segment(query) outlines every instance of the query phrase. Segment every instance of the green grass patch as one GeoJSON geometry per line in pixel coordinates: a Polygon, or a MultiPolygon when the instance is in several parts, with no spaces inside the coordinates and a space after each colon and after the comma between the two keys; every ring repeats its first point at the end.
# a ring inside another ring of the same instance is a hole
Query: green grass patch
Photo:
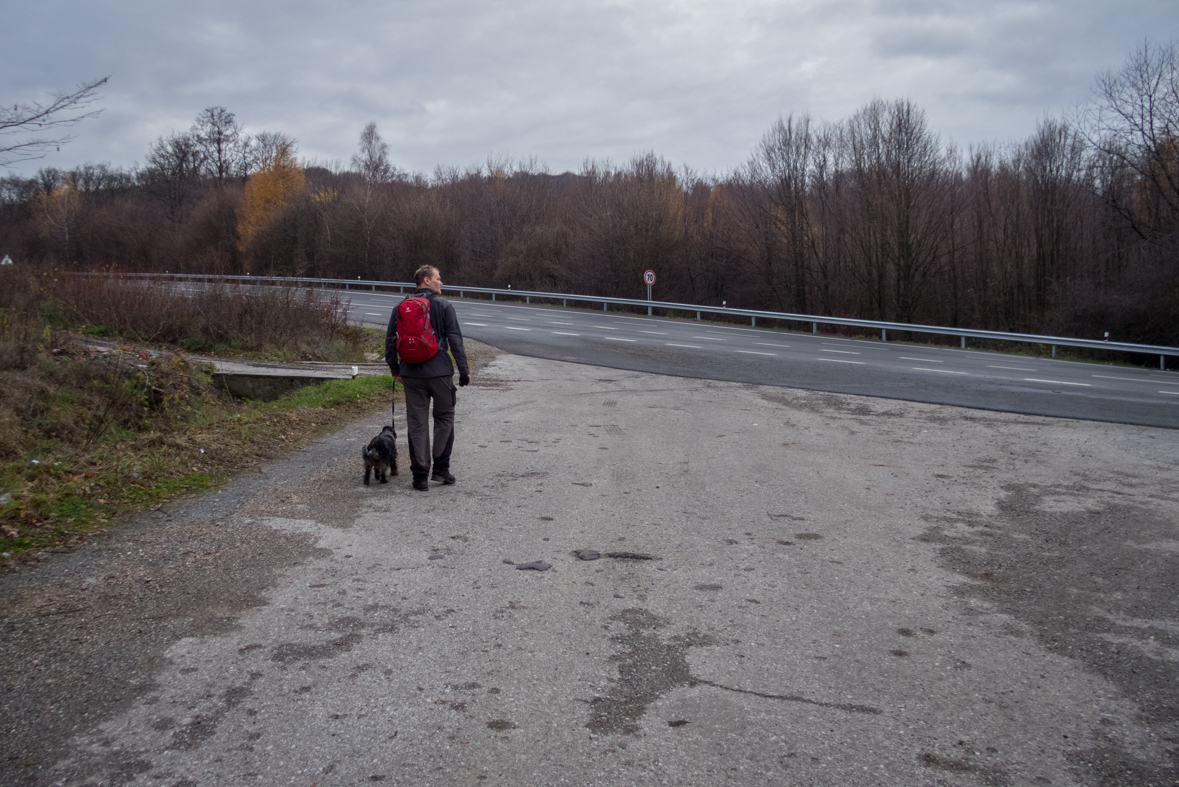
{"type": "Polygon", "coordinates": [[[46,440],[0,465],[0,552],[7,560],[31,551],[66,545],[107,526],[129,513],[154,509],[180,498],[220,486],[238,473],[290,453],[356,419],[388,407],[394,387],[391,376],[332,381],[303,388],[272,402],[245,402],[209,395],[188,409],[186,415],[163,430],[114,433],[85,448],[63,440],[46,440]]]}

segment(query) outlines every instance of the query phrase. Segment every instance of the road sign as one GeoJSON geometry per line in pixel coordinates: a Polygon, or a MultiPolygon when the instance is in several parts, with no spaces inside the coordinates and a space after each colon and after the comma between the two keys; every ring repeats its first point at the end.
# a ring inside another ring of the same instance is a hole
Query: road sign
{"type": "Polygon", "coordinates": [[[647,285],[650,286],[654,284],[656,280],[655,272],[651,270],[647,270],[644,274],[644,280],[647,285]]]}

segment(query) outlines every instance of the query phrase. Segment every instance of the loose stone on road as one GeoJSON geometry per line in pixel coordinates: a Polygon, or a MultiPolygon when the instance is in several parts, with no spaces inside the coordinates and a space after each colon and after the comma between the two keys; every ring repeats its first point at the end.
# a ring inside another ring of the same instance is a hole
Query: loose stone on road
{"type": "Polygon", "coordinates": [[[381,428],[377,415],[223,490],[141,518],[79,550],[0,577],[5,606],[0,654],[8,668],[0,781],[74,784],[571,784],[814,785],[1175,784],[1179,725],[1179,551],[1175,432],[1170,430],[1021,416],[753,385],[668,377],[502,355],[459,392],[454,484],[414,493],[405,477],[365,488],[359,448],[381,428]]]}

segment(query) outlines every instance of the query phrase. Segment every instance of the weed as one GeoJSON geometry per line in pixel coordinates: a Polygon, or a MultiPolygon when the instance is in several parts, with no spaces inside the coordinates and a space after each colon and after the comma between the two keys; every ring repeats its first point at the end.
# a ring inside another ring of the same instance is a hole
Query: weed
{"type": "Polygon", "coordinates": [[[211,368],[187,358],[179,347],[210,348],[263,357],[357,361],[377,339],[343,323],[342,305],[320,295],[222,288],[209,297],[188,297],[167,288],[94,278],[0,274],[0,552],[6,557],[75,541],[132,511],[149,509],[220,484],[242,470],[282,455],[358,417],[388,406],[392,384],[390,377],[334,381],[300,390],[271,403],[239,402],[211,386],[211,368]],[[108,347],[87,342],[77,334],[113,336],[117,341],[108,347]],[[121,344],[128,340],[155,339],[155,350],[121,344]]]}

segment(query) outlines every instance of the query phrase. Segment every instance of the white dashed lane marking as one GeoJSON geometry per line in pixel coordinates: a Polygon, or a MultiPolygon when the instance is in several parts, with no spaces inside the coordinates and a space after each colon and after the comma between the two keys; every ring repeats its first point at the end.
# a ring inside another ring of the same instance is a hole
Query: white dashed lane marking
{"type": "Polygon", "coordinates": [[[1031,378],[1024,378],[1024,381],[1031,382],[1036,382],[1057,385],[1067,385],[1085,387],[1092,387],[1091,384],[1083,383],[1050,380],[1031,378]]]}

